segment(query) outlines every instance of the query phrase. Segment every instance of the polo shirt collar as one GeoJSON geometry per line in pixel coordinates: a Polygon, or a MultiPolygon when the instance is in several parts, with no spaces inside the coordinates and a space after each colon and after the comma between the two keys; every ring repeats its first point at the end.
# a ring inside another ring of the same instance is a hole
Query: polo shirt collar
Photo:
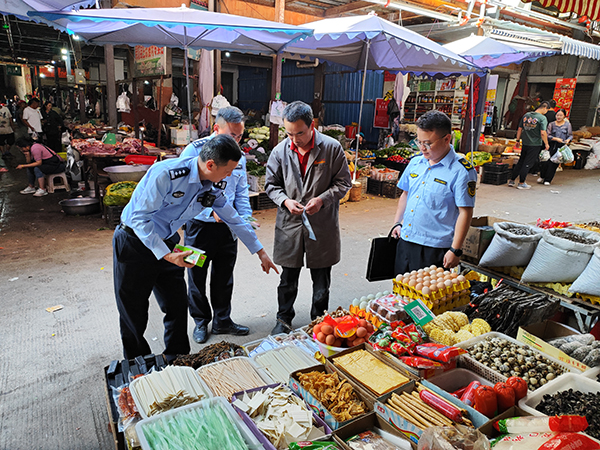
{"type": "MultiPolygon", "coordinates": [[[[316,130],[313,129],[313,134],[312,138],[310,142],[310,147],[309,152],[313,150],[315,146],[315,144],[316,130]]],[[[298,149],[294,142],[290,139],[290,149],[295,152],[299,151],[298,150],[298,149]]]]}

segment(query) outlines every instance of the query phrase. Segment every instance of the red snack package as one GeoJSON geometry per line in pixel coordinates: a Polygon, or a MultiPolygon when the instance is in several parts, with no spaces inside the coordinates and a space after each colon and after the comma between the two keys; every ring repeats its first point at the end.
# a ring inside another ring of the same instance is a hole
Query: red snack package
{"type": "Polygon", "coordinates": [[[515,405],[515,390],[506,383],[502,382],[498,382],[494,387],[494,390],[496,393],[498,405],[498,413],[502,413],[511,407],[515,405]]]}
{"type": "Polygon", "coordinates": [[[460,399],[462,402],[469,406],[473,406],[474,402],[475,395],[476,389],[482,384],[478,381],[473,381],[468,385],[460,399]]]}
{"type": "Polygon", "coordinates": [[[505,383],[512,387],[515,393],[515,402],[519,401],[522,398],[526,396],[528,391],[528,386],[526,381],[519,377],[509,377],[505,383]]]}
{"type": "Polygon", "coordinates": [[[459,399],[460,399],[468,387],[469,386],[465,386],[465,387],[459,389],[451,393],[451,395],[459,399]]]}
{"type": "Polygon", "coordinates": [[[420,344],[423,342],[420,334],[415,324],[411,324],[403,327],[402,328],[405,334],[411,338],[414,343],[420,344]]]}
{"type": "Polygon", "coordinates": [[[460,355],[466,353],[466,350],[460,348],[454,347],[444,346],[443,344],[429,343],[424,344],[416,345],[414,352],[415,354],[441,362],[446,363],[460,355]]]}
{"type": "Polygon", "coordinates": [[[395,342],[390,345],[389,349],[394,355],[399,356],[405,354],[410,354],[409,348],[403,343],[401,342],[395,342]]]}
{"type": "Polygon", "coordinates": [[[399,359],[408,366],[419,369],[433,369],[444,366],[440,363],[426,358],[415,356],[407,357],[402,355],[399,359]]]}
{"type": "Polygon", "coordinates": [[[494,417],[498,408],[497,397],[495,392],[491,386],[481,385],[476,389],[475,394],[475,398],[474,409],[485,415],[490,418],[494,417]]]}

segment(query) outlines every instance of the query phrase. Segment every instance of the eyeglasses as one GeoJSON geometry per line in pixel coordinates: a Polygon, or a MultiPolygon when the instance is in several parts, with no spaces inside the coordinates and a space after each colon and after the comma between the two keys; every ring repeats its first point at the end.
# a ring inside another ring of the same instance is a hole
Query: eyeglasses
{"type": "Polygon", "coordinates": [[[415,142],[418,147],[422,147],[426,149],[427,150],[431,150],[432,145],[436,142],[445,138],[448,134],[445,135],[431,142],[422,142],[417,139],[416,138],[415,142]]]}

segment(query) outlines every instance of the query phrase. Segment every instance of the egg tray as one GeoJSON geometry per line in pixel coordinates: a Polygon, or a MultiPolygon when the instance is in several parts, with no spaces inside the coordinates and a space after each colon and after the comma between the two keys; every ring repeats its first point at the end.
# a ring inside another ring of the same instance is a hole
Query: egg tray
{"type": "MultiPolygon", "coordinates": [[[[462,348],[466,350],[483,341],[487,338],[501,338],[506,340],[515,345],[533,350],[536,353],[540,353],[546,360],[559,364],[565,371],[565,373],[576,373],[580,375],[581,371],[557,359],[506,335],[496,332],[490,332],[456,344],[455,347],[462,348]]],[[[500,382],[505,382],[509,378],[499,372],[494,370],[477,360],[467,353],[460,356],[458,365],[474,372],[495,383],[500,382]]]]}
{"type": "Polygon", "coordinates": [[[418,291],[413,287],[408,286],[394,279],[393,282],[393,292],[400,295],[414,299],[422,299],[433,304],[432,300],[438,300],[446,295],[470,289],[470,282],[467,280],[442,289],[440,289],[428,295],[424,295],[422,291],[418,291]]]}

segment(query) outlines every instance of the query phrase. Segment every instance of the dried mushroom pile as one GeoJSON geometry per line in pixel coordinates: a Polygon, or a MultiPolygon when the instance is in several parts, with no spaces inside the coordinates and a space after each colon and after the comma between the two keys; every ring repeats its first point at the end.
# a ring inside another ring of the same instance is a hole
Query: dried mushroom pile
{"type": "Polygon", "coordinates": [[[527,382],[529,390],[534,390],[550,381],[566,371],[560,364],[551,361],[547,359],[539,353],[524,346],[516,345],[505,339],[488,337],[483,341],[468,349],[470,356],[491,369],[507,377],[514,376],[520,377],[527,382]]]}
{"type": "Polygon", "coordinates": [[[208,345],[198,352],[198,353],[186,355],[180,355],[173,361],[173,365],[180,366],[188,366],[197,369],[202,366],[211,363],[224,360],[236,356],[246,356],[246,353],[243,348],[233,343],[229,343],[224,340],[219,343],[208,345]]]}
{"type": "Polygon", "coordinates": [[[579,415],[586,416],[588,423],[588,427],[585,431],[585,433],[597,439],[600,439],[600,393],[584,393],[570,389],[565,391],[544,395],[542,401],[537,405],[536,410],[549,416],[564,415],[579,415]]]}

